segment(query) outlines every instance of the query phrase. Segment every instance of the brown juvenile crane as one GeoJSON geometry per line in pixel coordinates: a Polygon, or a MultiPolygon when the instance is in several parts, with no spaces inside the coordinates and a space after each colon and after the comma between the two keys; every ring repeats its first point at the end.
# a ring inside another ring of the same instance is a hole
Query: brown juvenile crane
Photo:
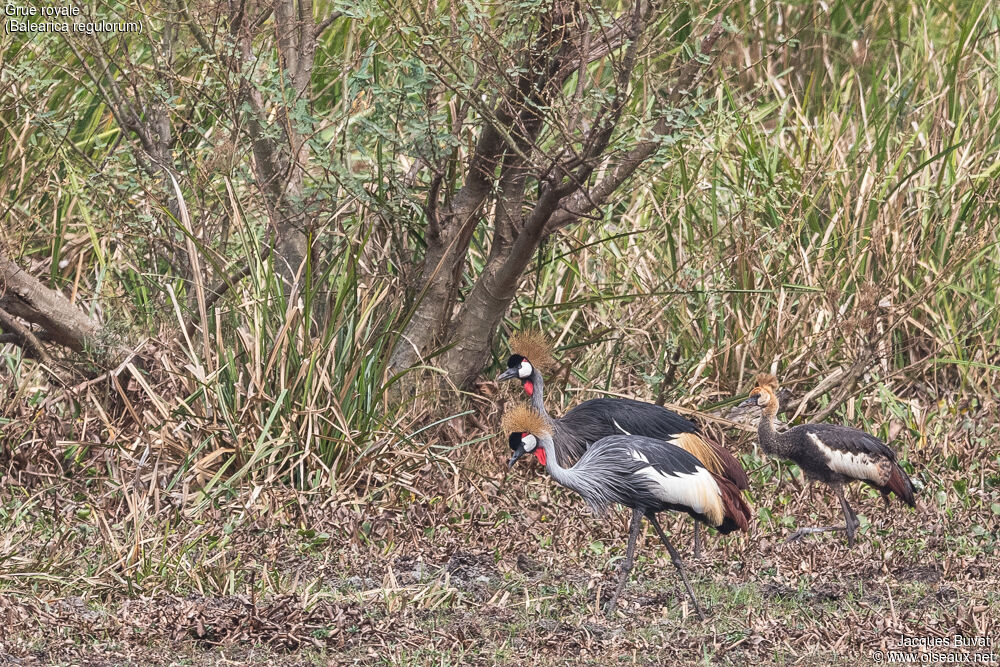
{"type": "Polygon", "coordinates": [[[765,453],[792,461],[799,466],[807,479],[820,481],[830,486],[838,496],[845,519],[845,526],[804,527],[792,534],[787,541],[796,540],[810,534],[841,529],[846,532],[850,548],[854,543],[854,533],[860,524],[845,496],[844,485],[853,481],[861,481],[879,490],[888,507],[890,493],[894,493],[899,499],[911,507],[915,507],[914,486],[897,461],[896,453],[879,439],[865,432],[847,426],[826,424],[806,424],[797,426],[782,433],[776,432],[774,421],[778,410],[778,381],[774,375],[760,372],[756,379],[756,385],[743,405],[756,405],[762,410],[762,416],[758,429],[759,442],[765,453]]]}
{"type": "MultiPolygon", "coordinates": [[[[711,473],[729,481],[740,490],[748,489],[749,479],[737,460],[730,452],[703,434],[697,425],[677,413],[658,405],[624,398],[599,398],[586,401],[575,406],[561,418],[550,416],[545,407],[543,378],[540,371],[552,363],[552,347],[540,333],[533,331],[519,331],[510,338],[511,355],[507,363],[508,368],[498,376],[497,381],[519,379],[532,407],[547,421],[552,431],[556,456],[560,464],[569,465],[578,459],[590,445],[605,437],[613,435],[636,435],[666,441],[690,453],[711,473]]],[[[694,530],[694,556],[700,557],[700,539],[699,524],[696,520],[694,530]]]]}
{"type": "Polygon", "coordinates": [[[699,616],[704,617],[687,577],[680,557],[659,525],[656,514],[668,510],[684,512],[724,534],[749,528],[750,512],[739,491],[732,483],[711,473],[694,457],[684,450],[661,440],[632,435],[611,435],[592,443],[573,467],[564,467],[558,463],[550,422],[532,408],[521,405],[508,410],[502,421],[503,432],[509,434],[509,443],[513,452],[509,466],[526,453],[534,453],[556,482],[578,493],[596,513],[603,514],[609,506],[617,503],[633,509],[626,556],[614,594],[608,603],[608,614],[613,613],[633,565],[636,542],[643,516],[649,521],[667,549],[699,616]]]}

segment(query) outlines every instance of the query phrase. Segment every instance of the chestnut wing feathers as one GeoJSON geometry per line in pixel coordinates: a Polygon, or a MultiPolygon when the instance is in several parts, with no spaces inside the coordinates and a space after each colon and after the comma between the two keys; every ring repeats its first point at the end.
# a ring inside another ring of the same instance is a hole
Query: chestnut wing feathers
{"type": "MultiPolygon", "coordinates": [[[[556,439],[557,447],[562,444],[562,440],[572,438],[585,446],[611,435],[635,435],[667,441],[694,455],[709,471],[730,480],[740,489],[749,487],[749,480],[739,463],[729,451],[707,438],[694,423],[667,409],[657,405],[628,399],[599,398],[590,400],[576,406],[560,420],[559,425],[567,432],[556,439]]],[[[576,459],[575,452],[567,452],[576,459]]]]}

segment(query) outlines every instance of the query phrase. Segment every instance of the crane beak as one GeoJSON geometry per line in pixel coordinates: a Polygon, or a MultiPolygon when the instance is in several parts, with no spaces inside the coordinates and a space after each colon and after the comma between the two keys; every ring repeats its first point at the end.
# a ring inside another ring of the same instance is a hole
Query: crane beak
{"type": "Polygon", "coordinates": [[[512,468],[515,463],[519,458],[525,454],[523,447],[518,447],[514,452],[508,463],[508,468],[512,468]]]}
{"type": "Polygon", "coordinates": [[[509,368],[497,376],[496,382],[502,382],[507,380],[514,379],[518,377],[518,369],[514,368],[509,368]]]}
{"type": "Polygon", "coordinates": [[[757,406],[758,402],[758,395],[754,395],[749,397],[738,405],[740,407],[757,406]]]}

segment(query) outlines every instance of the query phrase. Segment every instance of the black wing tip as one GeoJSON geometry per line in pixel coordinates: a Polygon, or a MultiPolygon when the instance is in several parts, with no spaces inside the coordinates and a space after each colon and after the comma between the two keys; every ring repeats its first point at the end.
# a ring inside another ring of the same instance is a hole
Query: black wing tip
{"type": "Polygon", "coordinates": [[[888,481],[885,488],[885,492],[891,491],[905,504],[912,508],[916,508],[915,494],[916,490],[912,482],[904,470],[899,465],[894,463],[892,467],[888,481]]]}
{"type": "Polygon", "coordinates": [[[715,528],[717,532],[722,535],[726,535],[744,530],[733,518],[727,516],[721,525],[715,528]]]}

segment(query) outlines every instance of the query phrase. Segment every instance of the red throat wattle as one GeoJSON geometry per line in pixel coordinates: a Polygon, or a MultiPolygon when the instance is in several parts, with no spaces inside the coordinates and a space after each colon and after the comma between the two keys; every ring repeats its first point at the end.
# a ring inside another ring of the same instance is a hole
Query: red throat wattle
{"type": "Polygon", "coordinates": [[[534,388],[532,381],[524,381],[523,386],[524,390],[529,397],[533,395],[534,388]]]}
{"type": "Polygon", "coordinates": [[[538,461],[542,466],[546,465],[546,458],[545,449],[537,448],[534,453],[538,461]]]}

